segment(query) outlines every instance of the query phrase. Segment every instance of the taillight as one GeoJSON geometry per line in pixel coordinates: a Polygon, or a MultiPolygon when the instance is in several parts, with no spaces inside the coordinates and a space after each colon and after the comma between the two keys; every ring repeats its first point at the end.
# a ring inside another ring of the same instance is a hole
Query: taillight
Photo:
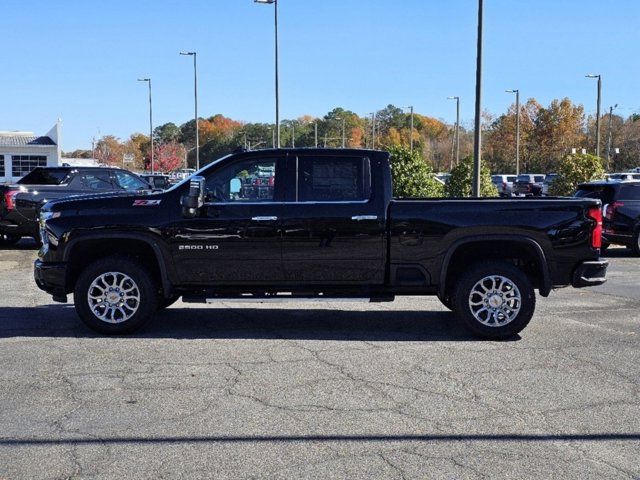
{"type": "Polygon", "coordinates": [[[5,192],[4,196],[5,198],[5,205],[7,210],[12,210],[15,208],[15,204],[14,200],[15,196],[19,193],[19,190],[13,190],[11,191],[5,192]]]}
{"type": "Polygon", "coordinates": [[[605,213],[605,218],[609,220],[612,220],[618,208],[624,206],[624,202],[615,202],[607,205],[605,213]]]}
{"type": "Polygon", "coordinates": [[[506,192],[507,190],[507,183],[505,182],[502,183],[502,188],[503,192],[506,192]]]}
{"type": "Polygon", "coordinates": [[[587,216],[595,221],[595,226],[592,231],[591,242],[591,247],[595,249],[600,249],[602,245],[602,210],[598,207],[590,207],[587,213],[587,216]]]}

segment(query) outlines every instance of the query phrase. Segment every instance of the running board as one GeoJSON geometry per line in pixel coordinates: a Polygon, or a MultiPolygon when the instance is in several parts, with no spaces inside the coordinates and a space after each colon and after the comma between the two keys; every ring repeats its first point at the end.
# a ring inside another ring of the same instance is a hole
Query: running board
{"type": "Polygon", "coordinates": [[[365,297],[347,297],[323,295],[299,295],[282,293],[284,294],[262,295],[255,295],[249,294],[233,296],[227,295],[223,296],[203,297],[183,296],[182,301],[186,303],[203,303],[212,304],[221,302],[260,303],[280,303],[296,301],[301,302],[346,303],[368,303],[391,302],[395,300],[395,296],[391,295],[387,296],[365,297]]]}

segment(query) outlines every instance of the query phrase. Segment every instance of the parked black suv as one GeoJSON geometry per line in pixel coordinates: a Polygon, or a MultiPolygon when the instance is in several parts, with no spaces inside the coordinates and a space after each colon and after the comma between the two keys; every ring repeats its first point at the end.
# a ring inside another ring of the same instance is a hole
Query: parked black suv
{"type": "Polygon", "coordinates": [[[604,214],[603,225],[603,246],[610,244],[617,244],[626,246],[632,250],[634,254],[640,256],[640,181],[598,181],[579,185],[575,196],[582,198],[596,198],[602,201],[604,214]]]}
{"type": "Polygon", "coordinates": [[[476,335],[495,339],[506,338],[524,329],[534,313],[537,290],[544,297],[554,288],[566,286],[583,287],[604,284],[607,262],[599,259],[601,235],[601,203],[593,199],[393,199],[389,153],[369,150],[278,149],[237,153],[210,164],[189,179],[164,192],[145,195],[96,196],[55,201],[43,206],[41,217],[43,245],[34,269],[37,285],[62,303],[72,291],[78,316],[92,329],[111,334],[132,332],[180,296],[187,302],[214,302],[226,299],[273,301],[296,298],[364,298],[373,301],[392,301],[395,295],[437,295],[476,335]]]}
{"type": "Polygon", "coordinates": [[[39,167],[30,172],[14,185],[0,185],[0,245],[10,245],[16,243],[24,236],[29,236],[39,241],[39,229],[38,218],[39,210],[47,201],[78,195],[96,193],[133,191],[139,194],[151,190],[151,186],[145,181],[129,171],[116,168],[90,167],[39,167]]]}

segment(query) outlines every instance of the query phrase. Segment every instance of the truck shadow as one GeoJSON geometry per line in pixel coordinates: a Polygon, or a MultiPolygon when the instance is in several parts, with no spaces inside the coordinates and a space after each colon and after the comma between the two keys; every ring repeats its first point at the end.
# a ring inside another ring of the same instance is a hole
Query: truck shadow
{"type": "MultiPolygon", "coordinates": [[[[355,311],[331,309],[313,309],[301,310],[266,308],[182,308],[175,306],[159,314],[141,330],[135,334],[118,338],[229,339],[363,341],[373,342],[396,341],[406,342],[417,341],[477,341],[476,337],[471,336],[449,311],[425,311],[389,310],[355,311]]],[[[35,307],[0,307],[0,338],[21,337],[86,338],[102,337],[82,324],[71,305],[52,304],[35,307]]],[[[521,339],[518,335],[511,340],[521,339]]]]}

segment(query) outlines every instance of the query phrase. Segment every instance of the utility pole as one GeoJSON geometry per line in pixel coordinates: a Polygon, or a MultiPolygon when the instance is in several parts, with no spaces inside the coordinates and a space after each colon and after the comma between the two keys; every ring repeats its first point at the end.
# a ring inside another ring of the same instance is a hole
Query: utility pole
{"type": "Polygon", "coordinates": [[[346,120],[343,116],[342,121],[342,147],[343,149],[346,148],[346,120]]]}
{"type": "Polygon", "coordinates": [[[318,146],[318,124],[316,120],[314,123],[314,132],[315,148],[319,147],[318,146]]]}
{"type": "Polygon", "coordinates": [[[608,130],[608,134],[607,157],[607,171],[610,171],[610,162],[612,143],[612,118],[613,110],[617,108],[617,104],[613,105],[615,106],[610,106],[609,113],[608,130]]]}
{"type": "Polygon", "coordinates": [[[371,114],[372,118],[372,149],[375,150],[375,146],[376,126],[376,113],[374,112],[371,114]]]}
{"type": "Polygon", "coordinates": [[[406,107],[410,109],[410,152],[413,152],[414,142],[413,136],[414,128],[414,108],[415,107],[411,106],[406,107]]]}
{"type": "Polygon", "coordinates": [[[295,124],[293,123],[291,124],[292,130],[292,148],[295,148],[295,124]]]}
{"type": "MultiPolygon", "coordinates": [[[[460,96],[451,96],[447,99],[456,100],[456,121],[454,134],[455,154],[455,163],[456,167],[459,163],[460,143],[459,137],[460,117],[460,96]]],[[[453,162],[453,155],[452,157],[452,164],[453,162]]]]}
{"type": "Polygon", "coordinates": [[[478,0],[478,15],[477,52],[475,104],[474,159],[474,164],[472,190],[472,194],[475,198],[480,196],[480,180],[482,139],[481,138],[481,114],[482,74],[482,44],[483,22],[483,0],[478,0]]]}
{"type": "Polygon", "coordinates": [[[145,78],[143,79],[138,79],[139,82],[144,82],[148,83],[149,101],[149,118],[150,136],[151,156],[150,154],[151,166],[151,174],[154,174],[154,148],[153,131],[152,108],[152,95],[151,78],[145,78]]]}
{"type": "Polygon", "coordinates": [[[199,142],[199,136],[198,113],[198,98],[197,75],[197,52],[180,52],[180,55],[189,56],[193,56],[194,80],[194,87],[195,123],[196,145],[195,149],[196,153],[196,170],[200,169],[199,142]]]}
{"type": "Polygon", "coordinates": [[[520,149],[520,100],[519,89],[515,89],[511,90],[506,90],[507,93],[516,93],[516,175],[519,175],[519,169],[520,161],[519,157],[520,149]]]}
{"type": "Polygon", "coordinates": [[[589,74],[585,76],[588,78],[597,78],[597,101],[596,124],[596,156],[600,157],[600,131],[601,97],[602,83],[602,79],[600,74],[589,74]]]}

